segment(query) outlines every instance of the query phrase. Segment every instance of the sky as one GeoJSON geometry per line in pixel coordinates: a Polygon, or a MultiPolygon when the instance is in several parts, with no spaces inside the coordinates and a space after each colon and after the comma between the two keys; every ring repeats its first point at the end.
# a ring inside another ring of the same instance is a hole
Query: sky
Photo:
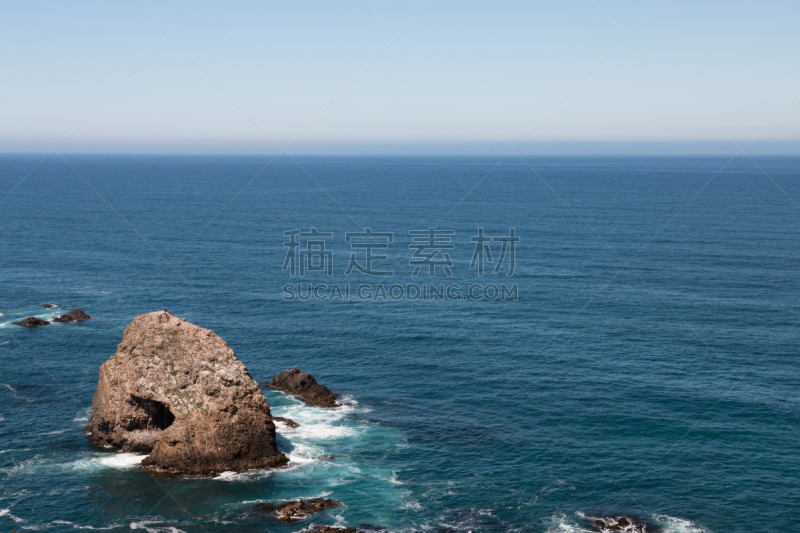
{"type": "Polygon", "coordinates": [[[533,153],[634,151],[800,153],[800,1],[593,0],[480,2],[443,0],[300,2],[102,0],[98,1],[0,1],[0,152],[278,153],[497,153],[512,149],[533,153]]]}

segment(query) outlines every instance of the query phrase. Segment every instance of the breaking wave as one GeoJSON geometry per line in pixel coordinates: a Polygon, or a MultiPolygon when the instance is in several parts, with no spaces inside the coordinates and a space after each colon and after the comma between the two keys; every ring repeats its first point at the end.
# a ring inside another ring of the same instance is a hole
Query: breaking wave
{"type": "Polygon", "coordinates": [[[645,533],[711,533],[706,529],[689,520],[656,513],[652,516],[636,517],[636,523],[618,526],[617,522],[621,517],[599,517],[577,512],[572,517],[561,513],[554,516],[548,521],[546,533],[594,533],[612,531],[637,533],[641,530],[645,533]],[[610,526],[607,530],[592,524],[602,522],[610,526]]]}

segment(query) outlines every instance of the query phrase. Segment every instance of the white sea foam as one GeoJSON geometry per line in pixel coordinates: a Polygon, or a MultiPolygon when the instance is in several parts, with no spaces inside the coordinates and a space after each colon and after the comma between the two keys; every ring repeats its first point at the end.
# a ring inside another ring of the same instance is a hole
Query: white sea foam
{"type": "Polygon", "coordinates": [[[348,439],[365,432],[367,428],[346,424],[343,420],[354,411],[357,403],[354,399],[345,397],[341,400],[346,403],[336,408],[321,408],[308,405],[288,395],[283,395],[291,404],[271,409],[274,416],[285,417],[293,420],[299,424],[297,428],[291,428],[281,422],[276,425],[277,432],[289,441],[292,447],[287,455],[290,461],[288,467],[280,471],[294,470],[298,468],[303,468],[319,460],[324,455],[329,441],[348,439]]]}
{"type": "Polygon", "coordinates": [[[0,510],[0,517],[6,516],[11,519],[17,523],[21,523],[26,521],[25,520],[12,514],[11,515],[10,509],[4,509],[0,510]]]}
{"type": "Polygon", "coordinates": [[[562,513],[560,513],[549,519],[549,526],[546,532],[549,533],[592,533],[582,527],[562,513]]]}
{"type": "Polygon", "coordinates": [[[131,522],[129,527],[133,530],[143,529],[149,533],[186,533],[182,530],[178,529],[173,526],[166,526],[156,527],[160,524],[164,524],[164,522],[158,521],[141,521],[137,522],[131,522]]]}
{"type": "Polygon", "coordinates": [[[666,515],[654,515],[655,520],[663,527],[665,533],[707,533],[707,530],[698,526],[689,520],[673,517],[666,515]]]}
{"type": "MultiPolygon", "coordinates": [[[[40,471],[51,471],[55,470],[68,471],[74,470],[83,471],[96,471],[108,468],[119,469],[126,469],[133,468],[139,465],[146,455],[139,455],[128,453],[95,453],[74,461],[61,463],[53,461],[40,455],[36,455],[28,459],[19,462],[11,466],[0,468],[0,473],[7,474],[34,474],[40,471]]],[[[8,451],[25,451],[23,450],[4,450],[8,451]]]]}
{"type": "Polygon", "coordinates": [[[226,471],[221,473],[212,479],[219,481],[231,482],[263,480],[274,474],[276,470],[256,469],[242,472],[226,471]]]}
{"type": "Polygon", "coordinates": [[[232,471],[224,471],[212,479],[227,481],[232,481],[238,479],[240,474],[236,472],[232,471]]]}
{"type": "Polygon", "coordinates": [[[129,453],[117,453],[98,460],[102,464],[114,468],[131,468],[139,465],[146,456],[147,455],[140,455],[129,453]]]}
{"type": "Polygon", "coordinates": [[[85,492],[93,487],[89,485],[85,485],[87,486],[82,486],[74,487],[66,489],[61,489],[51,490],[45,493],[48,496],[54,496],[72,493],[73,492],[85,492]]]}
{"type": "Polygon", "coordinates": [[[340,513],[335,515],[334,514],[335,522],[334,526],[337,527],[344,527],[345,523],[345,518],[343,514],[340,513]]]}
{"type": "Polygon", "coordinates": [[[5,453],[16,451],[24,452],[25,451],[29,451],[32,449],[28,448],[19,448],[17,449],[10,449],[0,450],[0,454],[5,453]]]}
{"type": "Polygon", "coordinates": [[[77,413],[76,414],[72,421],[75,422],[88,422],[88,419],[91,411],[91,407],[90,407],[86,409],[77,413]]]}
{"type": "MultiPolygon", "coordinates": [[[[574,515],[580,520],[575,520],[568,517],[562,513],[558,514],[551,518],[547,533],[593,533],[594,530],[588,529],[579,523],[592,518],[582,513],[578,512],[574,515]]],[[[709,533],[707,530],[699,526],[688,520],[664,515],[653,515],[651,521],[655,522],[660,526],[663,533],[709,533]]]]}
{"type": "Polygon", "coordinates": [[[355,407],[351,404],[335,408],[321,408],[309,406],[298,401],[296,404],[276,409],[275,415],[289,418],[297,422],[299,426],[295,428],[290,428],[282,423],[280,433],[285,435],[290,441],[296,438],[314,440],[338,439],[348,437],[357,433],[358,429],[354,427],[340,424],[341,420],[354,411],[355,407]]]}
{"type": "Polygon", "coordinates": [[[15,392],[16,392],[16,389],[15,389],[11,386],[7,384],[0,384],[1,385],[5,387],[9,390],[15,392]]]}
{"type": "Polygon", "coordinates": [[[339,397],[339,399],[340,403],[345,406],[355,407],[357,406],[359,402],[353,396],[349,395],[343,395],[339,397]]]}
{"type": "Polygon", "coordinates": [[[0,473],[9,474],[28,473],[35,469],[42,461],[41,456],[37,454],[37,455],[8,467],[0,468],[0,473]]]}
{"type": "Polygon", "coordinates": [[[69,521],[59,520],[55,520],[50,524],[63,525],[67,525],[71,526],[76,529],[93,530],[108,530],[120,528],[125,527],[120,524],[112,524],[108,526],[102,527],[96,527],[89,525],[82,526],[69,521]]]}
{"type": "Polygon", "coordinates": [[[314,453],[316,450],[312,447],[295,444],[293,452],[288,454],[287,455],[291,463],[298,464],[307,464],[315,461],[314,453]]]}
{"type": "Polygon", "coordinates": [[[404,503],[401,507],[401,508],[406,509],[418,510],[422,510],[423,508],[419,501],[415,500],[411,500],[409,501],[404,503]]]}
{"type": "Polygon", "coordinates": [[[97,453],[85,458],[74,461],[65,465],[69,468],[80,470],[100,470],[105,468],[124,469],[129,469],[138,466],[146,456],[129,453],[97,453]]]}

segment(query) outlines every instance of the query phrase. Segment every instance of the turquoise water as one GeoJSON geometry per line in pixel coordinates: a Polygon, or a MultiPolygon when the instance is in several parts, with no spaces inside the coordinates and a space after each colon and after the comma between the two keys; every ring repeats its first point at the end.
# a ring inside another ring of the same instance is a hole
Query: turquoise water
{"type": "Polygon", "coordinates": [[[305,158],[301,160],[217,157],[68,156],[69,163],[39,156],[1,156],[0,169],[0,531],[73,531],[79,528],[119,531],[300,531],[312,524],[377,525],[400,532],[589,532],[588,517],[633,514],[666,532],[800,531],[800,364],[797,357],[800,316],[800,158],[539,158],[526,161],[483,158],[305,158]],[[286,470],[225,473],[212,479],[155,479],[135,467],[142,457],[95,448],[83,434],[100,364],[113,354],[125,327],[136,314],[165,308],[223,336],[259,382],[296,365],[342,395],[345,406],[331,411],[309,407],[281,393],[265,390],[274,414],[301,423],[295,431],[278,424],[279,446],[293,459],[286,470]],[[378,284],[517,284],[518,299],[285,300],[285,284],[378,284]],[[286,230],[331,231],[332,277],[316,271],[294,279],[284,270],[286,230]],[[452,276],[412,276],[409,230],[452,229],[452,276]],[[391,279],[344,273],[352,251],[344,234],[364,229],[395,233],[381,267],[395,271],[391,279]],[[513,276],[469,270],[478,227],[488,235],[507,236],[512,226],[520,237],[513,276]],[[287,526],[251,512],[255,503],[324,495],[342,501],[345,506],[287,526]],[[48,318],[81,307],[93,320],[26,330],[10,323],[30,315],[48,318]],[[59,309],[37,308],[53,301],[59,309]]]}

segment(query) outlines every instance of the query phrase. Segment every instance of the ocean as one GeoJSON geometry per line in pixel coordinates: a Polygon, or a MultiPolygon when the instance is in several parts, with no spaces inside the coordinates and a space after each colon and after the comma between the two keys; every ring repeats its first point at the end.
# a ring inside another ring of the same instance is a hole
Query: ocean
{"type": "Polygon", "coordinates": [[[0,531],[31,531],[296,532],[318,524],[429,533],[589,532],[594,518],[631,514],[662,533],[800,532],[800,157],[322,157],[88,156],[2,155],[0,159],[0,531]],[[345,406],[325,411],[265,387],[273,414],[294,419],[298,429],[278,424],[278,446],[291,457],[288,469],[227,473],[210,478],[156,478],[136,467],[143,457],[96,448],[84,433],[100,365],[113,354],[133,316],[162,308],[221,335],[259,383],[288,368],[299,367],[340,395],[345,406]],[[334,497],[344,505],[291,525],[253,512],[256,503],[318,496],[334,497]],[[27,315],[48,319],[78,307],[93,317],[89,321],[25,329],[12,324],[27,315]]]}

